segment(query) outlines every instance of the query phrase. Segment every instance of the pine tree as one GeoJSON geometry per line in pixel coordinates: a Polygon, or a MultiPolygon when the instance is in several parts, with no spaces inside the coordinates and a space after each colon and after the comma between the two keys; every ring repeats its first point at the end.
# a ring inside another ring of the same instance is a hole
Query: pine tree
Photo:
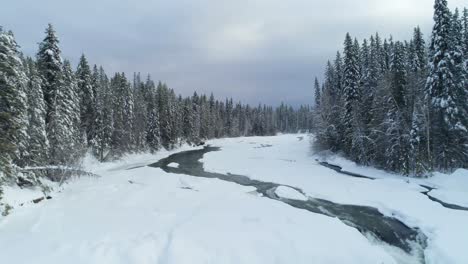
{"type": "Polygon", "coordinates": [[[315,97],[314,95],[315,101],[315,107],[318,109],[320,107],[321,101],[321,91],[318,79],[316,77],[315,80],[314,85],[315,93],[315,97]]]}
{"type": "Polygon", "coordinates": [[[46,125],[45,121],[46,113],[46,104],[45,106],[44,96],[41,85],[42,84],[41,79],[38,73],[36,64],[30,57],[26,61],[28,80],[27,86],[28,106],[28,117],[29,121],[28,132],[29,137],[28,144],[29,155],[25,159],[27,165],[32,166],[39,166],[47,163],[47,155],[49,147],[49,144],[46,133],[46,125]]]}
{"type": "Polygon", "coordinates": [[[408,147],[409,135],[407,134],[408,128],[408,122],[405,116],[406,112],[406,104],[405,97],[407,86],[407,75],[404,62],[404,45],[400,42],[396,42],[390,64],[390,85],[391,89],[388,99],[389,110],[384,124],[385,126],[387,142],[388,142],[385,156],[387,159],[387,168],[394,171],[398,171],[407,174],[409,173],[409,164],[408,147]]]}
{"type": "Polygon", "coordinates": [[[50,144],[50,163],[54,165],[67,165],[74,164],[77,160],[76,158],[83,155],[78,128],[79,116],[79,107],[76,82],[74,75],[69,62],[65,61],[63,64],[62,74],[60,82],[60,85],[55,93],[55,104],[53,110],[50,114],[50,121],[47,125],[48,137],[50,144]]]}
{"type": "MultiPolygon", "coordinates": [[[[321,141],[332,150],[337,150],[340,144],[338,128],[340,120],[339,97],[339,89],[336,84],[337,72],[331,62],[328,61],[325,73],[325,77],[324,90],[322,94],[322,102],[320,111],[316,111],[316,116],[319,115],[315,119],[319,128],[318,132],[318,136],[321,141]]],[[[307,119],[307,113],[305,113],[305,119],[307,119]]],[[[306,123],[305,127],[309,126],[306,123]]]]}
{"type": "Polygon", "coordinates": [[[112,153],[115,157],[119,157],[126,153],[130,153],[134,150],[133,127],[133,94],[131,88],[124,73],[118,73],[111,79],[111,88],[113,92],[113,123],[112,148],[112,153]]]}
{"type": "Polygon", "coordinates": [[[196,142],[196,137],[194,134],[194,121],[195,119],[193,111],[192,101],[188,98],[187,97],[184,101],[183,110],[183,115],[184,119],[183,120],[183,136],[186,141],[190,144],[196,142]]]}
{"type": "Polygon", "coordinates": [[[356,52],[356,48],[349,34],[347,34],[344,45],[345,45],[344,54],[344,65],[343,88],[344,103],[345,111],[342,118],[342,122],[344,127],[344,148],[346,152],[350,153],[353,143],[353,130],[355,126],[355,120],[357,109],[359,102],[359,95],[358,91],[359,83],[359,76],[358,55],[356,52]]]}
{"type": "Polygon", "coordinates": [[[171,106],[170,99],[169,90],[165,84],[159,82],[157,86],[156,95],[157,104],[158,108],[160,123],[159,121],[160,128],[160,132],[161,142],[164,148],[168,149],[172,149],[173,146],[172,141],[172,136],[171,138],[172,133],[171,128],[172,128],[171,119],[171,106]]]}
{"type": "Polygon", "coordinates": [[[409,59],[409,67],[410,75],[408,76],[410,93],[409,104],[409,108],[411,112],[410,148],[409,152],[411,173],[415,176],[422,176],[428,169],[427,137],[426,138],[428,120],[427,119],[428,108],[424,98],[424,87],[427,74],[427,58],[426,45],[423,36],[419,27],[414,29],[414,30],[409,59]]]}
{"type": "Polygon", "coordinates": [[[95,107],[95,97],[94,90],[97,88],[93,87],[91,70],[87,60],[84,54],[82,54],[76,72],[76,77],[78,85],[80,100],[80,113],[81,131],[82,137],[86,139],[88,147],[93,146],[93,141],[95,137],[96,132],[95,131],[96,112],[95,107]]]}
{"type": "Polygon", "coordinates": [[[147,98],[148,102],[147,109],[147,115],[148,117],[146,127],[146,137],[147,143],[151,152],[153,153],[161,148],[160,130],[159,119],[159,113],[156,101],[155,94],[155,85],[148,75],[148,78],[145,84],[146,90],[148,94],[146,98],[147,98]]]}
{"type": "Polygon", "coordinates": [[[39,49],[37,56],[38,69],[42,79],[42,85],[46,106],[46,124],[51,123],[51,116],[55,110],[57,93],[62,84],[62,63],[61,52],[59,46],[59,42],[54,29],[50,23],[46,30],[46,36],[43,41],[39,45],[39,49]]]}
{"type": "Polygon", "coordinates": [[[462,45],[463,51],[465,62],[465,67],[468,68],[468,8],[464,8],[463,13],[462,19],[463,31],[463,35],[462,39],[463,47],[462,45]]]}
{"type": "Polygon", "coordinates": [[[434,16],[435,23],[433,29],[430,50],[431,50],[430,67],[429,77],[426,86],[426,97],[430,102],[431,107],[430,118],[430,146],[433,160],[435,165],[444,170],[465,165],[467,161],[466,139],[467,129],[463,121],[463,109],[460,109],[460,102],[466,102],[467,98],[460,97],[464,88],[457,81],[457,61],[454,60],[453,55],[458,52],[454,46],[453,40],[450,34],[452,26],[452,17],[448,8],[446,0],[436,0],[434,7],[435,11],[434,16]]]}
{"type": "Polygon", "coordinates": [[[169,108],[170,132],[171,130],[170,137],[170,148],[172,149],[176,147],[180,138],[182,133],[180,130],[178,112],[179,114],[179,106],[177,100],[177,98],[173,89],[168,89],[169,108]]]}
{"type": "Polygon", "coordinates": [[[113,95],[110,87],[108,78],[103,68],[100,67],[96,76],[97,82],[95,86],[97,88],[96,93],[96,136],[94,142],[96,143],[93,147],[95,156],[101,161],[107,160],[111,151],[113,130],[114,130],[113,101],[113,95]]]}
{"type": "Polygon", "coordinates": [[[27,150],[27,143],[28,139],[27,130],[28,126],[27,109],[27,97],[25,92],[26,78],[20,58],[17,45],[12,32],[4,32],[0,27],[0,125],[0,183],[2,179],[2,175],[12,176],[12,165],[13,161],[17,165],[24,165],[24,158],[28,155],[27,150]]]}
{"type": "MultiPolygon", "coordinates": [[[[200,99],[199,95],[195,92],[191,99],[192,103],[192,121],[193,125],[192,140],[193,143],[198,144],[200,140],[201,119],[200,112],[200,99]]],[[[227,131],[226,134],[227,136],[227,131]]]]}
{"type": "Polygon", "coordinates": [[[140,77],[140,73],[134,75],[134,79],[133,90],[135,103],[134,104],[134,130],[133,132],[135,140],[135,147],[137,151],[146,151],[148,147],[147,144],[147,132],[146,128],[148,120],[148,109],[147,111],[148,103],[148,96],[150,96],[147,88],[141,80],[140,77]]]}

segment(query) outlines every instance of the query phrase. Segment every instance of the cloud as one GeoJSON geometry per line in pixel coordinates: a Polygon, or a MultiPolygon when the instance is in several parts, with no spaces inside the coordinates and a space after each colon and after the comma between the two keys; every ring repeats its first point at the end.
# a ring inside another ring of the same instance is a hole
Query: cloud
{"type": "MultiPolygon", "coordinates": [[[[178,92],[188,96],[195,90],[203,92],[214,92],[216,96],[222,98],[226,96],[254,104],[260,101],[269,104],[278,104],[282,101],[298,104],[311,102],[313,95],[313,81],[316,75],[321,78],[326,61],[333,58],[337,50],[341,49],[344,35],[348,32],[360,39],[379,31],[382,36],[393,35],[395,39],[407,39],[411,37],[413,26],[420,25],[428,38],[431,29],[433,0],[398,0],[386,1],[364,0],[332,0],[322,1],[300,0],[180,0],[174,1],[152,0],[88,0],[74,1],[52,0],[16,0],[3,3],[0,14],[4,28],[13,30],[22,49],[27,55],[34,55],[47,23],[53,22],[61,40],[61,46],[65,57],[76,63],[81,53],[86,53],[89,61],[103,66],[110,73],[118,71],[130,74],[134,72],[149,73],[153,78],[165,81],[178,92]]],[[[466,5],[465,0],[449,0],[451,7],[466,5]]]]}

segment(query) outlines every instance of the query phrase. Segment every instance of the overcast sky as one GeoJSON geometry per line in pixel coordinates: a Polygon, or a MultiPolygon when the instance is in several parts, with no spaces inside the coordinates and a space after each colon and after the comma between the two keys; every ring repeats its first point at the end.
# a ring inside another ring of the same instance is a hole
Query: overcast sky
{"type": "MultiPolygon", "coordinates": [[[[313,81],[315,76],[321,77],[327,60],[334,57],[337,50],[341,48],[346,31],[361,39],[377,31],[383,36],[393,35],[395,39],[410,39],[413,26],[420,25],[427,38],[431,29],[433,0],[329,0],[325,1],[309,0],[98,0],[69,1],[65,0],[15,0],[3,2],[0,12],[0,25],[13,31],[24,52],[28,55],[35,55],[39,43],[44,36],[44,29],[49,22],[54,25],[61,41],[63,56],[76,64],[81,53],[85,53],[90,63],[102,65],[109,75],[116,71],[129,73],[140,72],[144,75],[149,74],[156,80],[163,80],[178,93],[188,95],[195,91],[207,93],[213,92],[217,98],[229,97],[253,104],[261,102],[275,105],[283,101],[292,104],[311,103],[313,96],[313,81]]],[[[466,0],[449,0],[451,8],[466,6],[466,0]]]]}

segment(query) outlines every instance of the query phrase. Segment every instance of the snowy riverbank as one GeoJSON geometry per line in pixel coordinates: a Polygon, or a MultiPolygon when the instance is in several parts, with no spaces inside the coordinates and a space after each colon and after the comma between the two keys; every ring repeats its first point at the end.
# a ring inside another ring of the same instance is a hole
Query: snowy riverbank
{"type": "MultiPolygon", "coordinates": [[[[119,162],[102,164],[87,159],[85,168],[102,177],[75,179],[53,195],[53,199],[25,206],[16,206],[10,215],[0,221],[0,258],[7,263],[230,263],[400,263],[412,259],[398,259],[394,249],[368,239],[355,229],[334,218],[297,209],[282,203],[258,196],[253,187],[245,187],[215,179],[207,179],[167,173],[160,169],[145,166],[176,152],[193,149],[187,146],[172,152],[161,152],[156,155],[133,155],[119,162]]],[[[464,249],[468,242],[468,212],[445,208],[422,194],[421,183],[439,188],[430,193],[453,203],[462,203],[468,196],[468,185],[462,185],[468,174],[461,170],[450,176],[437,174],[434,178],[407,182],[405,178],[368,168],[361,168],[338,158],[332,159],[347,170],[378,178],[374,180],[345,176],[318,164],[311,152],[306,135],[283,135],[275,137],[255,137],[212,140],[208,144],[221,147],[221,151],[206,153],[203,159],[205,170],[216,172],[246,175],[252,178],[301,188],[310,197],[324,199],[343,204],[373,206],[386,215],[396,217],[411,227],[419,227],[429,237],[425,263],[468,263],[468,255],[464,249]]],[[[282,197],[303,200],[303,196],[292,189],[280,187],[275,194],[282,197]]],[[[35,198],[37,193],[23,191],[24,197],[16,200],[35,198]]],[[[19,195],[12,190],[4,195],[11,200],[19,195]]],[[[179,164],[171,164],[175,169],[179,164]]]]}

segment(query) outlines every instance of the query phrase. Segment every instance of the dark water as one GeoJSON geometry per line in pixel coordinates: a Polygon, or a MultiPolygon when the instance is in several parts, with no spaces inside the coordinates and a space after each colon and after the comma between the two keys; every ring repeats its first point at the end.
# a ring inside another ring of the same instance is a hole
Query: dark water
{"type": "Polygon", "coordinates": [[[329,162],[319,162],[319,164],[335,171],[341,174],[345,174],[345,175],[359,178],[363,178],[373,180],[377,179],[372,177],[371,177],[355,173],[343,170],[340,166],[328,163],[329,162]]]}
{"type": "MultiPolygon", "coordinates": [[[[459,205],[448,203],[434,197],[429,194],[432,190],[437,189],[435,188],[424,185],[419,185],[422,187],[428,190],[426,191],[422,192],[420,192],[429,198],[432,201],[436,202],[440,204],[444,207],[450,209],[457,210],[468,211],[468,207],[464,207],[459,205]]],[[[333,170],[341,174],[354,177],[363,178],[371,180],[375,180],[376,178],[371,177],[343,170],[340,166],[328,163],[329,162],[319,162],[319,164],[323,166],[333,170]]]]}
{"type": "Polygon", "coordinates": [[[422,187],[428,190],[421,193],[425,195],[429,198],[429,199],[440,204],[445,207],[450,209],[457,210],[468,211],[468,207],[464,207],[459,205],[448,203],[445,202],[430,195],[429,193],[433,190],[435,189],[435,188],[423,185],[419,185],[422,187]]]}
{"type": "Polygon", "coordinates": [[[234,183],[245,186],[251,186],[257,188],[257,192],[268,198],[285,203],[293,207],[316,213],[338,218],[345,224],[355,228],[367,237],[371,236],[389,245],[399,248],[408,254],[414,256],[423,263],[424,261],[424,250],[427,238],[419,229],[409,227],[402,222],[394,218],[383,215],[376,208],[364,206],[348,205],[334,203],[326,200],[311,198],[307,201],[289,199],[278,197],[275,193],[276,188],[280,186],[286,186],[292,188],[301,193],[304,194],[302,190],[296,187],[267,182],[251,179],[242,175],[213,173],[203,170],[203,164],[199,161],[205,153],[221,150],[220,148],[207,146],[203,149],[176,153],[149,166],[159,168],[169,173],[182,174],[206,178],[214,178],[234,183]],[[171,162],[179,163],[179,168],[167,167],[171,162]]]}

